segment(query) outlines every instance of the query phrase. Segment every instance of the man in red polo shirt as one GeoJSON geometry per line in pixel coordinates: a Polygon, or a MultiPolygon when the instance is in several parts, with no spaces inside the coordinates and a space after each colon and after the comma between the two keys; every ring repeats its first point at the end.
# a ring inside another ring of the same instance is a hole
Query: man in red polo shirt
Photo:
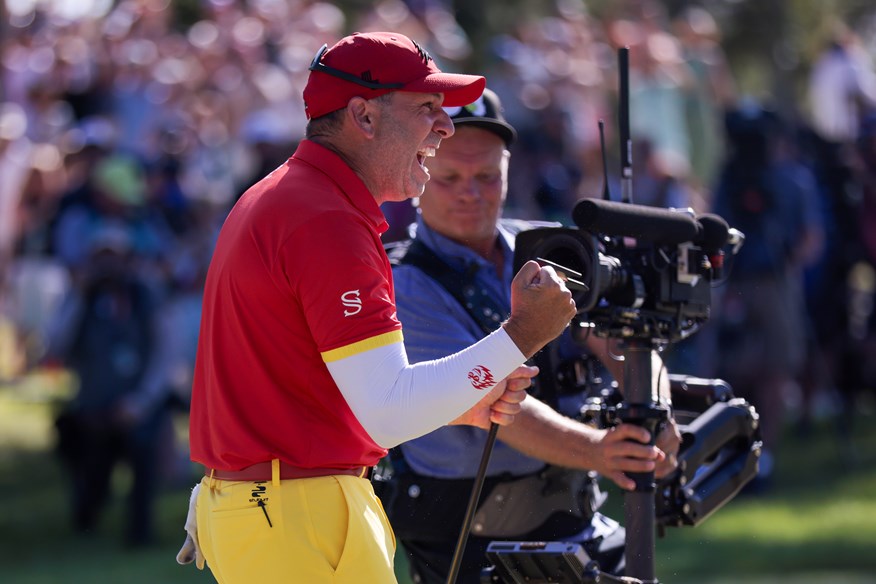
{"type": "Polygon", "coordinates": [[[399,33],[356,33],[319,52],[312,62],[304,97],[309,120],[306,138],[289,160],[246,192],[230,213],[219,236],[207,278],[191,406],[191,457],[207,469],[194,493],[186,528],[190,536],[178,559],[207,563],[218,582],[393,583],[394,535],[365,474],[391,447],[452,422],[482,426],[511,423],[537,370],[522,363],[565,329],[576,310],[571,295],[553,270],[531,262],[522,268],[513,282],[511,315],[499,330],[469,348],[442,359],[410,365],[404,350],[401,325],[396,316],[391,270],[379,237],[388,227],[378,205],[421,195],[429,175],[423,163],[454,130],[442,106],[466,105],[479,97],[486,83],[483,77],[442,73],[421,46],[399,33]]]}

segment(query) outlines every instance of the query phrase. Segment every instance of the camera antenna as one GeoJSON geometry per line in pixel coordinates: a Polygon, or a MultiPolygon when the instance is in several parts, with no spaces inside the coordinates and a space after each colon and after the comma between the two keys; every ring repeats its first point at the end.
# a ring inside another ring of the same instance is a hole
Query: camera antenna
{"type": "Polygon", "coordinates": [[[607,158],[604,133],[604,122],[601,118],[598,122],[600,141],[603,171],[603,178],[604,182],[603,189],[603,199],[609,201],[612,199],[609,185],[609,179],[607,167],[607,158]]]}
{"type": "Polygon", "coordinates": [[[633,203],[632,190],[632,147],[630,131],[629,92],[629,47],[621,47],[618,53],[619,77],[619,111],[618,115],[620,146],[621,174],[621,202],[628,203],[633,203]]]}

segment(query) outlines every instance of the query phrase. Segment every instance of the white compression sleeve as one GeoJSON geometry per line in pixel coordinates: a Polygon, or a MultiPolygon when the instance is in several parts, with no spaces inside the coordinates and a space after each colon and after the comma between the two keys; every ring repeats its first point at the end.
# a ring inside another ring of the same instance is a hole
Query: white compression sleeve
{"type": "Polygon", "coordinates": [[[355,416],[376,443],[385,448],[389,448],[432,431],[448,423],[469,409],[481,399],[499,382],[521,365],[526,359],[505,331],[500,328],[475,344],[446,358],[409,365],[403,343],[399,342],[373,349],[334,361],[327,362],[327,367],[355,416]]]}

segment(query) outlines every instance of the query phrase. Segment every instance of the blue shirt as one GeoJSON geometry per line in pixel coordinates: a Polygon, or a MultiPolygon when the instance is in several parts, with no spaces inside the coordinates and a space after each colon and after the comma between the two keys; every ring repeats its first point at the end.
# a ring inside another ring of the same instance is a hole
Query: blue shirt
{"type": "MultiPolygon", "coordinates": [[[[393,268],[397,315],[402,324],[406,350],[410,363],[441,358],[464,349],[485,336],[480,327],[461,304],[441,285],[414,266],[402,264],[393,268]]],[[[405,460],[415,473],[441,478],[471,478],[476,475],[487,437],[487,431],[470,426],[446,426],[401,445],[405,460]]],[[[475,282],[505,308],[504,320],[510,312],[510,285],[514,275],[513,256],[514,234],[500,223],[498,240],[504,257],[502,276],[498,275],[494,265],[467,247],[454,242],[430,229],[418,215],[415,236],[454,269],[475,270],[475,282]]],[[[487,471],[489,476],[507,473],[522,475],[538,471],[546,463],[523,454],[500,441],[496,441],[487,471]]]]}
{"type": "Polygon", "coordinates": [[[747,277],[768,276],[781,277],[789,266],[795,250],[804,234],[810,230],[823,228],[823,216],[820,208],[817,183],[814,176],[806,166],[792,161],[783,161],[768,165],[761,173],[759,186],[754,188],[742,181],[732,167],[725,168],[715,189],[714,212],[745,234],[745,242],[736,257],[732,259],[731,275],[738,279],[747,277]],[[763,208],[755,212],[745,212],[745,197],[758,196],[757,202],[763,201],[763,208]]]}

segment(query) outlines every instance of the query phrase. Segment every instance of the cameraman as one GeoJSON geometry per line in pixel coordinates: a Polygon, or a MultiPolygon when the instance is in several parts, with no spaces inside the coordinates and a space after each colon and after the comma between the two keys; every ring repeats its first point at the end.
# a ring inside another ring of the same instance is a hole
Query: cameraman
{"type": "MultiPolygon", "coordinates": [[[[414,237],[391,250],[398,316],[404,325],[406,350],[411,361],[430,360],[475,342],[505,318],[510,306],[514,234],[533,225],[526,222],[500,219],[507,189],[508,149],[517,133],[504,119],[497,95],[487,89],[481,99],[466,107],[449,109],[456,131],[428,163],[431,178],[420,201],[414,237]]],[[[596,512],[601,497],[589,469],[608,477],[623,489],[633,489],[633,482],[623,473],[655,471],[660,476],[672,470],[680,438],[674,425],[660,435],[657,447],[648,445],[650,434],[640,426],[623,424],[608,430],[594,428],[563,414],[530,394],[514,424],[500,430],[457,580],[462,583],[479,583],[488,544],[495,540],[578,540],[605,571],[620,573],[623,569],[624,530],[616,522],[596,512]]],[[[469,497],[488,433],[475,427],[445,427],[395,448],[391,453],[393,473],[388,483],[376,483],[396,535],[405,547],[415,583],[445,583],[466,509],[460,503],[469,497]]],[[[603,352],[604,362],[618,374],[618,367],[608,356],[604,341],[593,338],[589,345],[603,352]]],[[[550,387],[555,371],[537,360],[541,370],[538,385],[550,387]]],[[[580,354],[581,350],[567,335],[564,340],[580,354]]],[[[558,352],[554,345],[535,358],[558,352]]]]}

